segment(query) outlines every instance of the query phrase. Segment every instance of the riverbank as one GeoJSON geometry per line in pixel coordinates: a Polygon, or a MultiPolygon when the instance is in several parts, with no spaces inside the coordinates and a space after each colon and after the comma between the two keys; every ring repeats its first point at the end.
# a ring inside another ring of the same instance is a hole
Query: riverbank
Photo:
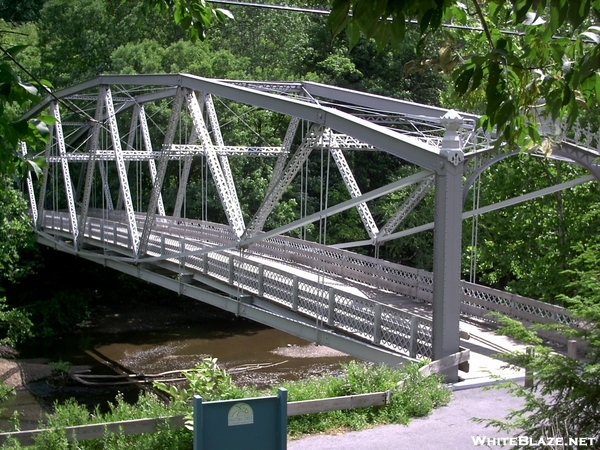
{"type": "Polygon", "coordinates": [[[21,388],[29,383],[41,380],[49,377],[53,369],[48,363],[48,359],[40,358],[39,359],[13,360],[0,359],[0,380],[13,388],[21,388]]]}
{"type": "Polygon", "coordinates": [[[104,375],[122,373],[149,374],[191,368],[205,357],[217,357],[221,366],[228,370],[249,366],[248,370],[237,371],[232,377],[236,384],[261,388],[276,385],[286,380],[302,379],[337,370],[340,363],[352,360],[349,356],[324,346],[319,346],[279,331],[239,318],[196,301],[181,297],[167,296],[147,302],[136,300],[117,299],[96,307],[90,320],[80,325],[68,335],[38,339],[22,347],[20,359],[0,359],[0,379],[17,390],[17,395],[11,397],[0,406],[4,410],[0,415],[0,427],[5,430],[14,428],[11,423],[14,413],[19,419],[21,429],[33,429],[53,408],[54,403],[72,398],[91,409],[96,405],[108,405],[119,392],[125,391],[128,401],[135,402],[141,389],[146,389],[150,385],[86,386],[70,381],[60,385],[51,376],[57,362],[70,371],[104,375]]]}

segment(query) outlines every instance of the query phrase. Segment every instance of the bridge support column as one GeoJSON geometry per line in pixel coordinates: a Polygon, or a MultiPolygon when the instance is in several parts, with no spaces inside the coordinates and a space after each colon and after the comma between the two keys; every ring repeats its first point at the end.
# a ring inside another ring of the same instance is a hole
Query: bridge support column
{"type": "MultiPolygon", "coordinates": [[[[460,341],[459,329],[461,290],[460,282],[461,262],[462,206],[462,179],[464,163],[464,154],[461,149],[457,131],[463,120],[455,111],[450,111],[442,119],[442,124],[447,128],[442,144],[442,154],[447,156],[447,161],[440,162],[440,167],[436,172],[435,198],[434,259],[433,282],[433,359],[437,360],[458,352],[460,341]]],[[[458,367],[456,366],[443,372],[448,382],[458,382],[458,367]]]]}

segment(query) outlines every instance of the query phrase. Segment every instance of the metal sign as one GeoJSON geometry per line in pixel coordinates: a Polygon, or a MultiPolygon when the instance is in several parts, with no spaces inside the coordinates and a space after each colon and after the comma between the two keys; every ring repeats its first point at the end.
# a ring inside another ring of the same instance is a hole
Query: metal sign
{"type": "Polygon", "coordinates": [[[287,446],[287,390],[280,388],[277,396],[230,400],[203,403],[201,396],[194,396],[193,402],[194,414],[194,450],[285,450],[287,446]]]}

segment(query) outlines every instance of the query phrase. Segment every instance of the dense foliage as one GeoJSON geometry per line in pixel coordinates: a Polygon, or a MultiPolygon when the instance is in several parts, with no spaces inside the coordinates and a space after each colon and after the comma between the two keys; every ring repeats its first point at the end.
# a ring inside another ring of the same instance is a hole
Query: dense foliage
{"type": "MultiPolygon", "coordinates": [[[[598,438],[600,431],[600,326],[600,285],[598,275],[600,271],[600,246],[596,244],[585,248],[579,248],[583,251],[573,262],[573,268],[564,274],[569,278],[569,286],[573,291],[573,296],[561,296],[574,313],[573,329],[564,325],[561,332],[567,337],[579,342],[579,353],[576,357],[566,356],[543,344],[535,333],[513,320],[503,319],[504,328],[499,331],[513,336],[531,346],[531,352],[518,352],[502,355],[508,362],[520,368],[525,367],[533,374],[533,385],[531,389],[511,382],[507,385],[513,394],[523,399],[523,407],[510,412],[504,420],[489,420],[482,418],[477,419],[514,436],[527,436],[535,442],[542,440],[548,442],[550,438],[561,438],[566,442],[571,438],[598,438]]],[[[528,446],[518,445],[512,448],[529,448],[528,446]]]]}
{"type": "Polygon", "coordinates": [[[523,149],[539,145],[541,140],[537,125],[541,121],[565,120],[567,127],[573,125],[584,109],[596,107],[600,101],[600,28],[596,25],[600,15],[600,2],[596,0],[567,1],[553,0],[491,0],[483,2],[472,0],[461,2],[454,0],[437,1],[399,2],[388,0],[334,0],[328,24],[335,34],[345,29],[351,45],[358,43],[361,35],[374,39],[381,51],[388,43],[403,42],[407,31],[406,19],[416,19],[423,42],[441,30],[444,24],[478,28],[482,32],[470,32],[466,39],[464,32],[454,33],[445,32],[437,59],[423,58],[423,65],[433,65],[453,75],[455,95],[460,96],[481,90],[484,94],[486,108],[479,124],[491,131],[496,130],[499,137],[498,145],[504,142],[511,146],[518,143],[523,149]]]}

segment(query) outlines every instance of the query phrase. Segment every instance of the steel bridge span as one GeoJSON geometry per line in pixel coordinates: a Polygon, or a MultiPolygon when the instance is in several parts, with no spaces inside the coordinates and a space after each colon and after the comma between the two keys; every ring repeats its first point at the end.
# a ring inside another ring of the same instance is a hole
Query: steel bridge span
{"type": "MultiPolygon", "coordinates": [[[[48,163],[41,181],[27,180],[32,218],[39,243],[89,259],[251,319],[367,360],[393,364],[421,358],[441,359],[459,352],[461,314],[484,319],[488,311],[498,311],[530,323],[569,322],[569,314],[564,309],[460,280],[462,218],[485,210],[463,213],[463,196],[480,173],[492,164],[516,153],[492,146],[492,137],[476,127],[476,116],[313,83],[274,83],[213,80],[190,75],[160,75],[102,76],[52,94],[24,117],[32,118],[42,113],[52,116],[49,141],[45,149],[22,148],[24,156],[43,155],[48,163]],[[266,221],[315,149],[330,154],[348,189],[348,200],[319,210],[271,230],[263,231],[266,221]],[[342,250],[354,246],[375,245],[428,228],[434,228],[434,274],[342,250]],[[361,192],[345,155],[350,151],[384,151],[414,167],[413,174],[368,192],[361,192]],[[351,208],[357,209],[369,239],[329,246],[284,236],[289,232],[351,208]],[[239,157],[273,158],[271,179],[257,211],[243,210],[229,159],[239,157]],[[243,116],[256,109],[278,116],[287,123],[287,130],[277,146],[226,145],[232,123],[252,129],[243,116]],[[227,224],[208,223],[206,209],[199,218],[185,218],[186,189],[193,180],[193,164],[201,159],[219,198],[227,224]],[[434,223],[408,230],[395,231],[426,194],[435,196],[434,223]],[[377,225],[368,203],[401,189],[409,192],[387,223],[377,225]],[[152,186],[149,196],[140,196],[141,179],[130,169],[131,163],[147,165],[146,182],[152,186]],[[421,314],[401,306],[400,299],[430,305],[431,314],[421,314]],[[177,180],[176,194],[167,198],[165,179],[177,180]],[[240,110],[226,122],[222,117],[240,110]]],[[[491,207],[508,206],[543,194],[600,178],[597,164],[599,136],[579,132],[577,142],[564,140],[552,155],[586,167],[591,175],[491,207]]],[[[449,380],[457,379],[457,366],[444,371],[449,380]]]]}

